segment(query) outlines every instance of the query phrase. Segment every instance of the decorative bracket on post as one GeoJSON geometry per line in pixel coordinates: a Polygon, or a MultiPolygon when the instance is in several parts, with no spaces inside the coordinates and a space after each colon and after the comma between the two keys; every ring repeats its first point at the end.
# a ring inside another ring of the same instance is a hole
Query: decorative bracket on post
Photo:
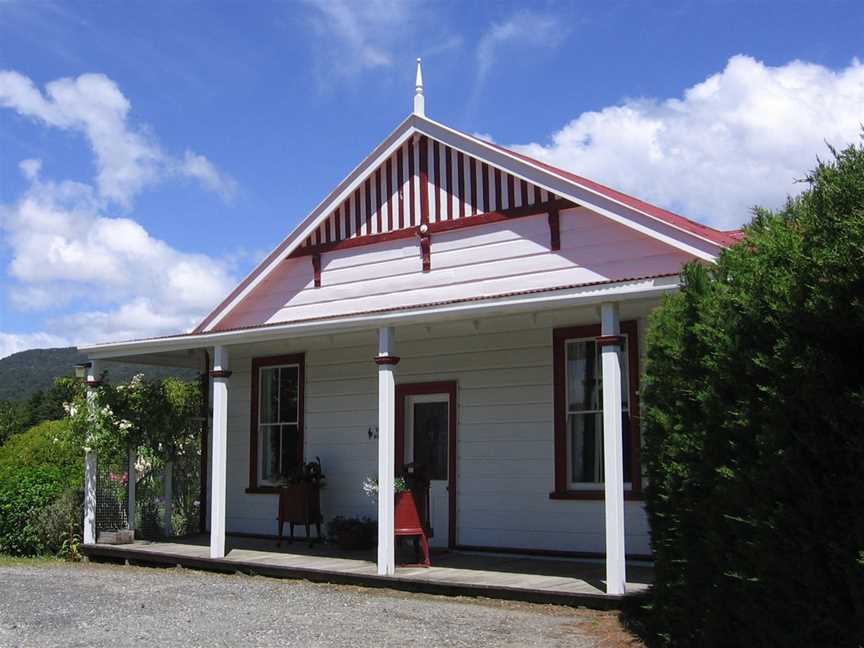
{"type": "Polygon", "coordinates": [[[312,255],[312,261],[314,277],[314,287],[318,288],[321,287],[321,257],[320,253],[316,253],[312,255]]]}
{"type": "Polygon", "coordinates": [[[554,251],[560,250],[560,234],[559,215],[559,211],[557,207],[550,209],[548,215],[548,220],[550,231],[550,249],[554,251]]]}
{"type": "Polygon", "coordinates": [[[418,235],[420,243],[420,247],[422,262],[422,269],[423,273],[431,271],[431,239],[428,226],[424,222],[418,229],[418,235]]]}

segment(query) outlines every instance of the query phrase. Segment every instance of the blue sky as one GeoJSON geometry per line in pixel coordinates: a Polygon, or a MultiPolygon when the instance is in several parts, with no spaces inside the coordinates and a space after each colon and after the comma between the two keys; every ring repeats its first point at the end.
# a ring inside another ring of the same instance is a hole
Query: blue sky
{"type": "Polygon", "coordinates": [[[0,357],[21,349],[177,332],[189,328],[410,111],[415,57],[423,56],[428,116],[462,130],[482,135],[720,228],[734,228],[748,219],[750,205],[779,206],[829,142],[841,146],[858,140],[864,117],[864,2],[541,2],[537,3],[297,2],[68,2],[1,0],[0,9],[0,357]]]}

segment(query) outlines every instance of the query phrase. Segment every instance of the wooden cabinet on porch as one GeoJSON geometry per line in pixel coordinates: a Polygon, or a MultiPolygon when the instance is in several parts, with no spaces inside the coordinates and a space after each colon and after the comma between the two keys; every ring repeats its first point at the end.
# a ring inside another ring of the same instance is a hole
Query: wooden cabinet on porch
{"type": "Polygon", "coordinates": [[[316,527],[318,540],[321,541],[321,526],[322,518],[320,504],[320,486],[318,482],[303,481],[298,483],[285,485],[279,488],[278,516],[279,538],[277,546],[281,547],[284,523],[289,523],[289,542],[293,542],[294,536],[294,524],[301,524],[305,526],[306,536],[311,546],[313,542],[310,532],[310,528],[313,523],[316,527]]]}

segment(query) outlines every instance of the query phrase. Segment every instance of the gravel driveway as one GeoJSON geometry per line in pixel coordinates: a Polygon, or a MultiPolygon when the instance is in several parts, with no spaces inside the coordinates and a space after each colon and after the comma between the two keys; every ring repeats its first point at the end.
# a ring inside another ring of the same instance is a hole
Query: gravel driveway
{"type": "Polygon", "coordinates": [[[635,645],[620,628],[615,613],[474,599],[438,597],[236,575],[231,576],[185,570],[45,562],[0,565],[0,646],[234,646],[238,645],[291,647],[348,646],[354,648],[400,646],[563,646],[574,647],[635,645]]]}

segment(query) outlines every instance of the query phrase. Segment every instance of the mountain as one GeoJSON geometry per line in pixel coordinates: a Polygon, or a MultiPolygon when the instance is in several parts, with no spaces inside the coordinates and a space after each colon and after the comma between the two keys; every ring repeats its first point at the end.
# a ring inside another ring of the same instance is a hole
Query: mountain
{"type": "MultiPolygon", "coordinates": [[[[74,375],[74,367],[87,361],[87,357],[74,347],[65,348],[33,349],[16,353],[0,359],[0,400],[19,400],[27,398],[37,391],[47,389],[56,377],[74,375]]],[[[126,382],[135,374],[142,373],[151,378],[160,378],[170,376],[192,379],[197,378],[197,373],[192,369],[162,368],[144,365],[107,363],[108,376],[112,383],[126,382]]]]}

